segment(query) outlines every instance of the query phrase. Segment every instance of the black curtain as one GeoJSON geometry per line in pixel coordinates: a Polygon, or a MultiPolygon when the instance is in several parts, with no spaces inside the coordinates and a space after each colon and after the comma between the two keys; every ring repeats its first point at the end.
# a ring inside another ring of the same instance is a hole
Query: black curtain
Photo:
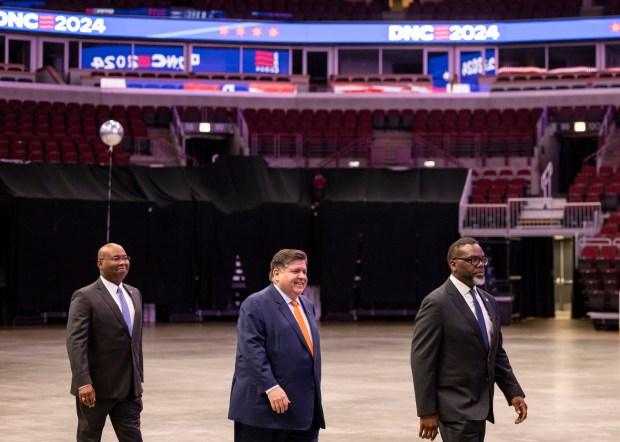
{"type": "MultiPolygon", "coordinates": [[[[156,169],[135,167],[113,168],[110,240],[122,244],[133,259],[127,282],[143,290],[144,301],[157,304],[169,312],[191,312],[197,309],[234,310],[246,295],[266,287],[270,259],[279,248],[301,248],[309,253],[310,284],[320,284],[325,314],[347,314],[352,310],[416,310],[422,298],[448,276],[445,258],[448,245],[457,238],[458,205],[467,170],[326,170],[327,192],[319,206],[312,206],[312,181],[315,171],[306,169],[268,169],[261,158],[225,158],[205,167],[156,169]],[[247,287],[241,295],[232,289],[233,277],[240,261],[247,287]]],[[[3,252],[0,265],[6,267],[6,288],[0,287],[4,322],[11,315],[67,310],[72,291],[97,279],[96,252],[106,239],[107,189],[107,166],[33,164],[29,165],[0,164],[0,191],[3,252]]]]}
{"type": "Polygon", "coordinates": [[[359,285],[354,279],[359,272],[358,258],[363,254],[364,232],[364,203],[323,201],[320,206],[320,221],[322,240],[322,254],[320,258],[322,269],[320,282],[322,308],[327,317],[329,311],[333,314],[347,314],[355,309],[354,297],[359,296],[359,285]]]}
{"type": "Polygon", "coordinates": [[[511,274],[514,280],[513,286],[515,297],[513,311],[520,313],[521,317],[554,317],[553,259],[553,239],[549,237],[525,237],[511,240],[510,251],[511,274]]]}
{"type": "Polygon", "coordinates": [[[597,150],[598,146],[598,141],[596,137],[564,137],[560,136],[560,145],[561,143],[558,165],[555,172],[558,176],[558,192],[564,194],[568,193],[568,189],[573,182],[575,177],[581,169],[583,164],[583,160],[597,150]]]}

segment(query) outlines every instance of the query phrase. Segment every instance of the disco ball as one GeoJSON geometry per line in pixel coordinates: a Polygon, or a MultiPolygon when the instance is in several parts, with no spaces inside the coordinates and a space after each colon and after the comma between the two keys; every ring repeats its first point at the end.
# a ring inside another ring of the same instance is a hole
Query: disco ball
{"type": "Polygon", "coordinates": [[[124,134],[124,130],[122,125],[118,121],[112,120],[106,120],[100,127],[99,134],[100,138],[105,145],[112,147],[120,144],[123,138],[124,134]]]}

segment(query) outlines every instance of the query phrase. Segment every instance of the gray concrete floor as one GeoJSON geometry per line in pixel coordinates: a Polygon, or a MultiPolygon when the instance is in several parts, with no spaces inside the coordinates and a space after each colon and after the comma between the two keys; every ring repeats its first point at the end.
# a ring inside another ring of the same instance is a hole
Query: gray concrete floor
{"type": "MultiPolygon", "coordinates": [[[[529,418],[521,425],[514,425],[515,411],[505,403],[500,392],[496,393],[496,425],[488,425],[487,440],[495,442],[532,441],[617,441],[620,436],[620,362],[618,332],[594,331],[588,320],[531,319],[504,328],[504,341],[514,369],[527,395],[529,418]]],[[[401,442],[418,440],[418,428],[409,363],[409,348],[413,325],[409,322],[385,323],[322,323],[324,405],[328,428],[321,432],[321,442],[401,442]]],[[[232,424],[226,417],[235,350],[235,324],[231,322],[195,324],[158,324],[144,329],[145,377],[144,409],[142,422],[144,441],[232,441],[232,424]]],[[[64,326],[0,329],[0,442],[65,442],[73,440],[76,421],[73,397],[69,395],[70,372],[64,345],[64,326]]],[[[116,441],[110,424],[104,431],[103,441],[116,441]]]]}

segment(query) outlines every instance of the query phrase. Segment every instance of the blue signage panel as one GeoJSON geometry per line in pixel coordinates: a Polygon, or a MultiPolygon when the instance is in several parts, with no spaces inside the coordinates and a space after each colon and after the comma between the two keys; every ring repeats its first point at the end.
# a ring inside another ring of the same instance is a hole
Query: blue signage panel
{"type": "Polygon", "coordinates": [[[458,22],[434,23],[416,22],[394,23],[323,23],[253,22],[218,20],[192,20],[148,17],[109,16],[57,13],[45,11],[23,10],[0,8],[0,29],[14,32],[43,33],[90,37],[175,40],[180,41],[203,41],[257,44],[275,43],[302,44],[320,43],[327,44],[447,44],[538,42],[613,39],[620,38],[620,18],[603,18],[560,20],[540,20],[528,22],[458,22]]]}
{"type": "Polygon", "coordinates": [[[471,89],[477,89],[478,81],[478,77],[484,74],[485,68],[485,62],[480,51],[462,51],[460,55],[460,83],[476,86],[471,89]]]}
{"type": "Polygon", "coordinates": [[[240,48],[224,48],[202,47],[194,47],[192,50],[192,71],[197,73],[202,72],[240,73],[240,48]]]}
{"type": "Polygon", "coordinates": [[[485,52],[485,75],[496,75],[497,64],[497,60],[495,54],[495,48],[488,48],[485,52]]]}
{"type": "Polygon", "coordinates": [[[433,88],[445,89],[450,80],[449,65],[449,59],[448,52],[441,51],[443,52],[428,52],[427,59],[428,72],[432,77],[433,88]]]}
{"type": "Polygon", "coordinates": [[[131,52],[131,45],[115,44],[93,44],[89,43],[83,45],[81,57],[81,68],[90,69],[108,70],[123,69],[132,69],[134,62],[131,52]]]}
{"type": "Polygon", "coordinates": [[[280,74],[289,75],[289,50],[251,49],[243,49],[243,63],[242,65],[244,73],[267,74],[280,74]]]}
{"type": "Polygon", "coordinates": [[[122,70],[138,70],[147,71],[151,70],[162,71],[184,71],[184,67],[183,46],[136,45],[132,54],[131,44],[107,44],[85,43],[82,48],[81,68],[87,68],[109,70],[121,69],[122,70]]]}
{"type": "Polygon", "coordinates": [[[134,69],[146,71],[154,70],[161,71],[184,71],[185,67],[185,63],[182,46],[165,46],[143,45],[135,45],[134,53],[136,65],[134,69]]]}

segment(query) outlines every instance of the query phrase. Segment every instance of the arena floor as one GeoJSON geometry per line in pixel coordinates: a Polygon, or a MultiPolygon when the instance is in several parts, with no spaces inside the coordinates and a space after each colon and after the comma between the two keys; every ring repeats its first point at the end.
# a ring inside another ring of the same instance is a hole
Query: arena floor
{"type": "MultiPolygon", "coordinates": [[[[588,320],[550,319],[529,319],[504,328],[504,341],[514,369],[527,395],[529,414],[527,421],[518,426],[514,425],[515,414],[498,390],[495,401],[496,423],[487,427],[487,440],[494,442],[533,441],[558,442],[582,440],[612,442],[620,436],[620,420],[617,415],[620,398],[620,372],[619,337],[617,332],[595,331],[588,320]]],[[[321,442],[407,442],[418,440],[418,428],[409,363],[409,351],[413,322],[359,322],[355,323],[324,323],[321,327],[323,355],[323,392],[327,429],[321,432],[321,442]]],[[[210,322],[198,324],[157,324],[144,329],[145,387],[142,421],[144,440],[149,442],[182,441],[220,442],[232,440],[232,423],[226,418],[235,351],[235,324],[231,322],[210,322]]],[[[10,442],[64,442],[75,440],[75,401],[69,394],[70,373],[64,342],[64,325],[0,329],[0,440],[10,442]]],[[[109,423],[104,432],[103,442],[117,440],[109,423]]]]}

